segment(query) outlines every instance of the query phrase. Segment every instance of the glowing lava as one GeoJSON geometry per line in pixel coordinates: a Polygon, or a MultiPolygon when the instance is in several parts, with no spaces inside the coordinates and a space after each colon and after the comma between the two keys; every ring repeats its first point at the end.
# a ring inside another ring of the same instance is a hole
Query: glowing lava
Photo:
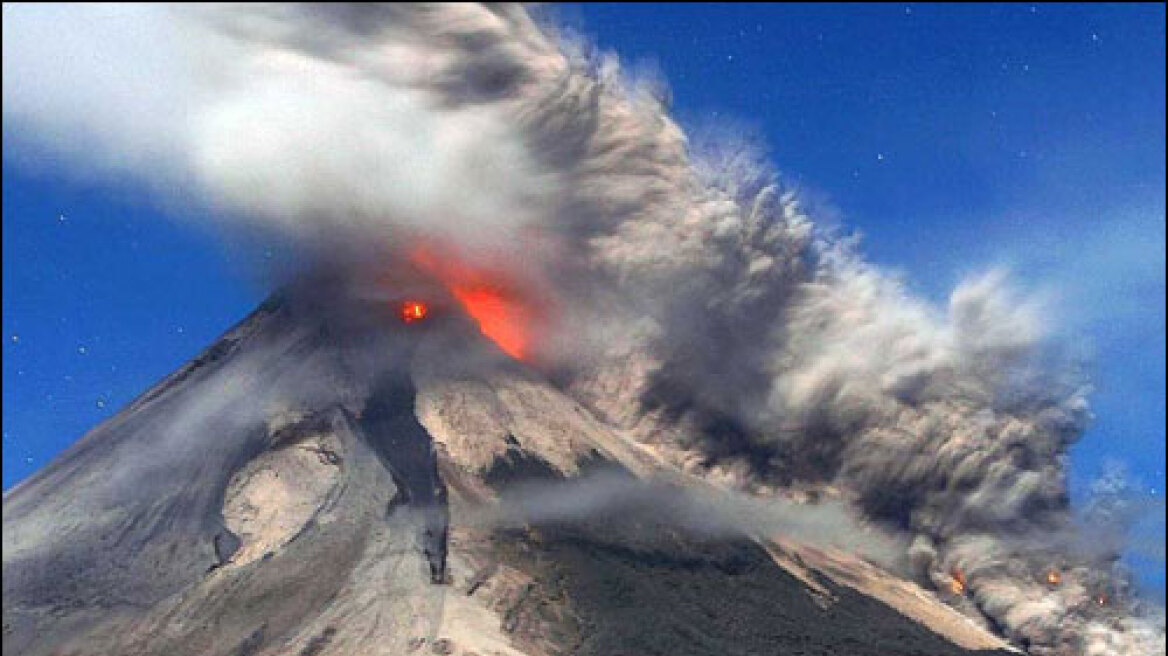
{"type": "Polygon", "coordinates": [[[523,307],[515,303],[499,290],[494,288],[474,285],[466,286],[452,286],[451,291],[470,316],[475,319],[484,335],[491,339],[505,352],[518,359],[523,359],[527,356],[529,339],[527,328],[529,319],[523,307]]]}
{"type": "Polygon", "coordinates": [[[952,579],[950,585],[951,592],[956,595],[964,595],[967,585],[964,573],[959,569],[954,569],[951,575],[952,579]]]}
{"type": "Polygon", "coordinates": [[[428,316],[428,306],[423,302],[412,300],[407,300],[402,303],[401,310],[401,314],[402,320],[406,323],[410,323],[423,320],[428,316]]]}
{"type": "Polygon", "coordinates": [[[439,258],[432,248],[421,246],[410,252],[410,260],[421,269],[439,279],[447,288],[463,308],[478,324],[482,333],[493,341],[507,354],[517,359],[525,359],[530,355],[531,334],[537,313],[533,302],[519,290],[519,286],[499,268],[477,267],[449,258],[439,258]]]}
{"type": "Polygon", "coordinates": [[[1062,580],[1061,573],[1057,569],[1053,569],[1048,570],[1046,574],[1045,579],[1048,584],[1052,586],[1056,586],[1060,585],[1062,580]]]}

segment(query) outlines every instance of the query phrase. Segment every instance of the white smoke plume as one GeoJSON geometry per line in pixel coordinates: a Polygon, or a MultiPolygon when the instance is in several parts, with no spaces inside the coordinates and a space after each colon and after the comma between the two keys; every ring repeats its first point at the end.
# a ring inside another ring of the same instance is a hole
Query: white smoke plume
{"type": "Polygon", "coordinates": [[[130,175],[170,197],[194,198],[229,216],[287,236],[323,258],[382,256],[420,237],[441,239],[466,257],[498,254],[546,289],[561,316],[541,346],[566,373],[572,390],[599,413],[644,439],[672,446],[684,467],[757,491],[790,483],[835,485],[869,515],[907,537],[921,577],[944,591],[958,575],[966,589],[951,602],[986,619],[1034,654],[1130,655],[1164,652],[1163,623],[1129,596],[1112,554],[1083,554],[1075,535],[1064,481],[1067,452],[1089,419],[1086,384],[1046,341],[1042,307],[1013,291],[998,271],[961,283],[943,310],[913,298],[897,280],[862,262],[853,245],[816,226],[754,148],[730,138],[691,143],[667,114],[657,82],[628,80],[617,61],[533,21],[520,6],[445,5],[4,7],[4,139],[34,145],[89,173],[130,175]],[[1057,586],[1042,580],[1052,566],[1063,577],[1057,586]]]}
{"type": "MultiPolygon", "coordinates": [[[[397,236],[390,229],[419,228],[474,245],[513,235],[518,227],[539,220],[556,188],[555,176],[543,175],[524,148],[510,116],[492,104],[450,105],[427,85],[443,75],[458,85],[458,62],[447,54],[482,15],[476,8],[427,10],[383,6],[351,7],[255,5],[242,9],[219,6],[118,5],[36,7],[6,4],[4,11],[4,119],[9,133],[35,129],[37,144],[83,168],[133,174],[164,191],[180,190],[242,220],[254,221],[309,243],[316,240],[353,245],[371,237],[387,244],[397,236]]],[[[481,72],[467,79],[493,79],[487,52],[481,72]]],[[[499,29],[494,44],[503,56],[510,47],[499,29]]]]}
{"type": "Polygon", "coordinates": [[[516,528],[531,524],[573,524],[615,517],[650,518],[655,524],[683,529],[692,534],[714,538],[735,538],[745,536],[766,541],[777,535],[797,536],[802,544],[851,552],[890,567],[896,566],[903,558],[906,546],[893,537],[859,520],[849,506],[836,500],[827,499],[813,504],[790,501],[775,497],[763,498],[715,487],[684,486],[665,480],[642,480],[620,471],[600,471],[563,481],[528,481],[506,488],[498,501],[467,509],[465,523],[496,527],[516,528]]]}

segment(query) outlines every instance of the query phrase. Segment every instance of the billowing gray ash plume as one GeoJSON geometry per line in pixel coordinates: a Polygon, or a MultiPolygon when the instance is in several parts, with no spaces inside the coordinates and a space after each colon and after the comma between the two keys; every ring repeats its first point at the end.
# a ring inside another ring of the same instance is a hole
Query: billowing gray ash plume
{"type": "Polygon", "coordinates": [[[919,576],[1035,654],[1144,654],[1164,651],[1163,624],[1129,597],[1115,555],[1076,549],[1064,479],[1067,451],[1089,419],[1085,384],[1044,339],[1043,313],[996,272],[962,283],[942,309],[915,299],[894,279],[863,262],[850,244],[819,230],[755,150],[730,138],[691,143],[666,112],[659,83],[628,79],[616,60],[537,23],[517,6],[431,5],[38,8],[4,5],[4,135],[64,156],[88,173],[126,173],[287,237],[315,252],[357,264],[414,252],[421,242],[452,279],[466,281],[466,270],[499,270],[551,319],[523,329],[527,354],[562,372],[571,389],[609,420],[672,449],[687,467],[756,491],[792,484],[833,484],[870,517],[909,536],[919,576]]]}

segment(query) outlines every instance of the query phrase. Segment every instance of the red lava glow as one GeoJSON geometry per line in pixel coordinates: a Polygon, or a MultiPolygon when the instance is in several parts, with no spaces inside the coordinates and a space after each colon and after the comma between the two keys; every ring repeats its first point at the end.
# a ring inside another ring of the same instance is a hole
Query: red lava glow
{"type": "Polygon", "coordinates": [[[464,309],[478,324],[482,333],[493,341],[507,354],[523,361],[530,356],[532,329],[537,314],[533,302],[519,291],[518,285],[500,270],[474,267],[456,260],[439,258],[433,249],[424,246],[413,249],[409,259],[417,266],[441,281],[464,309]]]}
{"type": "Polygon", "coordinates": [[[428,316],[428,306],[423,302],[412,300],[407,300],[402,303],[401,310],[401,317],[405,323],[410,323],[423,320],[428,316]]]}
{"type": "Polygon", "coordinates": [[[954,569],[951,575],[952,579],[950,585],[952,593],[958,595],[964,595],[966,588],[966,579],[964,573],[959,569],[954,569]]]}
{"type": "Polygon", "coordinates": [[[528,329],[524,308],[498,290],[488,287],[455,285],[450,289],[471,317],[477,321],[483,334],[490,338],[505,352],[518,359],[524,359],[528,353],[529,340],[528,329]]]}

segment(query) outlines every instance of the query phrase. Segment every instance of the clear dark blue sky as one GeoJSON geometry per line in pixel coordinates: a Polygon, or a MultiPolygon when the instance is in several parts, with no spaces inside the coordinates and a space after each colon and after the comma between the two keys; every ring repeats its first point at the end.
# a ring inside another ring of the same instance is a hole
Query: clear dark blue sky
{"type": "MultiPolygon", "coordinates": [[[[1163,493],[1165,474],[1165,18],[1163,5],[889,5],[570,5],[551,9],[563,20],[634,66],[654,68],[669,82],[676,115],[687,125],[731,122],[762,137],[783,174],[829,209],[843,227],[862,231],[870,260],[904,273],[914,290],[939,302],[961,276],[995,265],[1009,265],[1022,285],[1057,297],[1055,323],[1071,345],[1092,355],[1097,421],[1074,453],[1072,482],[1077,495],[1109,458],[1124,463],[1143,487],[1163,493]]],[[[6,139],[3,175],[3,486],[16,483],[214,339],[266,296],[263,283],[248,276],[256,249],[232,245],[198,227],[201,221],[174,221],[136,189],[60,176],[53,162],[40,162],[37,171],[14,167],[6,139]]],[[[1163,585],[1162,563],[1148,580],[1163,585]]]]}

